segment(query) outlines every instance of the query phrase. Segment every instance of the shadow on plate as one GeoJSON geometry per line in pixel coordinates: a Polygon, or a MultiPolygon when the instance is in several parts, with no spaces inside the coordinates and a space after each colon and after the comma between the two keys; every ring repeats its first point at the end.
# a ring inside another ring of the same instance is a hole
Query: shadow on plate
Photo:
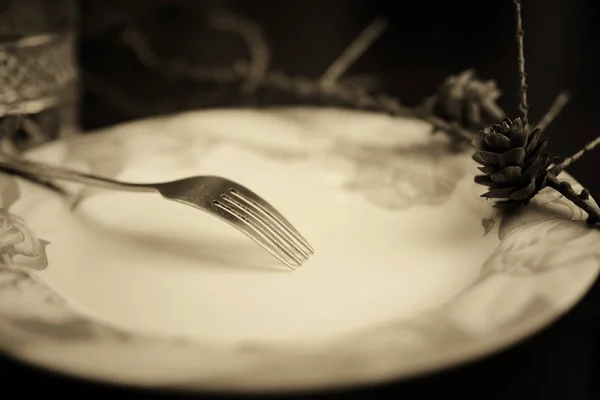
{"type": "Polygon", "coordinates": [[[90,218],[81,212],[77,212],[76,217],[84,226],[104,237],[109,237],[113,240],[124,244],[133,246],[141,252],[147,251],[149,253],[156,252],[156,248],[165,248],[177,255],[178,259],[185,258],[197,264],[198,268],[210,269],[221,268],[259,272],[291,272],[288,268],[273,257],[258,245],[241,233],[239,241],[223,238],[213,238],[208,242],[202,239],[196,240],[191,237],[172,237],[166,238],[138,232],[130,232],[114,229],[90,218]]]}

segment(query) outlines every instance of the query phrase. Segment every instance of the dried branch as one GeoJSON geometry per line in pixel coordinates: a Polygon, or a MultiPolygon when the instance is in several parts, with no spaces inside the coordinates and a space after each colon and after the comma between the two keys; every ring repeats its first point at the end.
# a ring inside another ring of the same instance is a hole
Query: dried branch
{"type": "Polygon", "coordinates": [[[232,14],[227,12],[222,11],[213,15],[210,19],[210,25],[215,29],[238,34],[245,42],[249,51],[251,60],[247,69],[245,76],[246,81],[242,89],[246,93],[255,90],[266,73],[269,66],[270,54],[269,45],[260,27],[252,21],[242,16],[232,14]]]}
{"type": "Polygon", "coordinates": [[[569,167],[577,161],[583,156],[587,153],[591,151],[598,146],[600,146],[600,136],[596,138],[596,139],[589,143],[580,150],[571,156],[565,159],[561,162],[555,165],[550,168],[550,172],[555,175],[557,175],[561,172],[569,167]]]}
{"type": "Polygon", "coordinates": [[[330,88],[335,85],[339,79],[350,67],[354,63],[360,58],[381,35],[387,29],[388,25],[387,19],[381,18],[375,18],[344,51],[330,66],[323,75],[320,80],[320,84],[325,88],[330,88]]]}
{"type": "Polygon", "coordinates": [[[588,214],[588,224],[600,223],[600,210],[589,201],[589,193],[585,190],[580,194],[576,193],[568,182],[560,182],[554,175],[549,175],[547,181],[547,185],[560,193],[569,200],[588,214]]]}
{"type": "Polygon", "coordinates": [[[521,0],[513,0],[516,9],[517,31],[516,35],[518,46],[518,60],[520,83],[520,91],[519,95],[520,99],[520,104],[519,106],[522,113],[523,121],[528,122],[528,113],[529,107],[527,99],[527,89],[524,53],[524,42],[523,44],[524,33],[522,19],[521,0]]]}
{"type": "Polygon", "coordinates": [[[150,69],[171,77],[189,79],[212,82],[218,84],[224,84],[237,82],[244,77],[246,73],[246,68],[242,71],[236,70],[229,67],[223,68],[208,68],[196,66],[193,67],[178,59],[167,61],[163,60],[151,47],[145,37],[133,27],[129,27],[128,29],[124,30],[120,40],[129,48],[143,65],[150,69]]]}
{"type": "MultiPolygon", "coordinates": [[[[600,137],[587,145],[577,153],[561,162],[550,166],[548,169],[543,171],[543,175],[546,178],[545,185],[552,188],[560,193],[569,200],[588,214],[588,223],[593,224],[600,223],[600,210],[589,201],[589,193],[585,188],[579,194],[574,191],[570,183],[559,181],[556,176],[566,168],[571,165],[588,152],[600,144],[600,137]]],[[[527,88],[525,67],[523,39],[524,35],[522,16],[522,7],[521,0],[512,0],[515,6],[517,23],[517,31],[516,36],[519,50],[518,61],[520,81],[520,108],[524,122],[528,123],[528,114],[529,106],[527,100],[527,88]]],[[[553,120],[560,112],[569,100],[569,95],[563,91],[557,98],[550,109],[541,120],[538,126],[541,130],[546,129],[553,120]]],[[[514,198],[515,193],[511,193],[509,197],[514,198]]]]}
{"type": "Polygon", "coordinates": [[[537,125],[542,131],[546,130],[547,128],[561,112],[570,100],[570,95],[567,91],[562,91],[556,98],[554,102],[546,114],[542,117],[537,125]]]}
{"type": "MultiPolygon", "coordinates": [[[[320,82],[304,77],[295,77],[289,76],[280,71],[271,70],[266,72],[258,84],[262,86],[296,94],[300,96],[319,96],[344,103],[359,108],[386,112],[392,115],[412,116],[428,121],[438,130],[446,132],[460,141],[469,144],[477,134],[463,128],[457,124],[450,123],[434,116],[422,108],[412,109],[401,104],[397,98],[384,94],[371,94],[363,89],[338,84],[325,89],[320,82]]],[[[124,43],[131,49],[141,62],[151,69],[161,73],[182,78],[217,83],[232,83],[245,80],[246,70],[221,68],[213,69],[200,68],[180,62],[175,63],[162,60],[139,32],[129,28],[124,37],[124,43]]],[[[105,92],[108,88],[102,88],[105,92]]]]}
{"type": "Polygon", "coordinates": [[[360,74],[358,75],[343,76],[339,79],[338,84],[345,86],[349,88],[359,89],[363,89],[367,91],[374,91],[381,87],[381,81],[376,74],[360,74]]]}

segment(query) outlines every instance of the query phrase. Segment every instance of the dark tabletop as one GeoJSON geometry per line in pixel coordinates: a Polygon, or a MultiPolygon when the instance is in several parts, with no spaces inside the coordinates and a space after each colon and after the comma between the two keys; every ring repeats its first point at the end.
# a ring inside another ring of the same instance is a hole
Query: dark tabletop
{"type": "MultiPolygon", "coordinates": [[[[295,104],[308,101],[297,97],[263,92],[251,99],[238,95],[239,87],[182,81],[147,69],[122,42],[123,32],[130,28],[143,33],[163,56],[186,56],[188,60],[205,65],[231,65],[244,51],[244,45],[230,38],[220,38],[222,46],[215,46],[215,34],[201,24],[213,10],[220,8],[248,16],[262,27],[271,45],[271,66],[292,75],[301,75],[316,79],[365,25],[378,15],[387,16],[390,26],[388,31],[347,74],[374,78],[379,91],[395,95],[408,105],[416,104],[432,91],[445,76],[475,67],[481,77],[496,80],[503,93],[499,103],[511,115],[517,115],[518,84],[514,13],[511,0],[413,0],[401,1],[359,0],[247,0],[243,1],[119,0],[85,0],[82,7],[80,57],[83,70],[83,104],[81,116],[83,128],[90,129],[147,116],[200,107],[247,105],[295,104]]],[[[596,285],[575,308],[542,332],[499,354],[447,371],[409,381],[343,392],[310,394],[316,398],[370,398],[389,393],[407,399],[438,396],[480,399],[600,399],[600,284],[596,285]]],[[[573,100],[548,130],[551,135],[550,150],[555,155],[569,156],[600,133],[600,115],[596,98],[600,86],[599,3],[593,0],[524,0],[525,37],[531,117],[537,119],[546,111],[559,91],[568,89],[573,100]]],[[[0,382],[5,390],[14,389],[19,396],[40,392],[51,393],[170,397],[174,394],[160,394],[93,384],[39,371],[7,359],[0,359],[0,382]]],[[[580,161],[570,171],[596,198],[600,198],[600,154],[599,150],[580,161]]],[[[323,104],[322,99],[309,99],[313,104],[323,104]]]]}

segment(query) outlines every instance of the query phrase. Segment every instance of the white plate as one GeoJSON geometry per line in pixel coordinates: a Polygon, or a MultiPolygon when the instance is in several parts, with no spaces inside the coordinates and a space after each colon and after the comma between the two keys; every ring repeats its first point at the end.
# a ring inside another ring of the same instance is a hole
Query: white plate
{"type": "Polygon", "coordinates": [[[472,182],[476,169],[468,154],[448,153],[443,136],[431,136],[429,125],[416,121],[360,112],[311,108],[264,111],[236,110],[202,111],[126,124],[100,132],[47,145],[29,154],[31,158],[131,181],[151,182],[198,174],[217,174],[240,182],[266,197],[306,235],[317,252],[301,269],[291,272],[236,230],[202,212],[161,199],[158,195],[89,190],[66,184],[74,197],[65,198],[17,179],[1,176],[0,348],[18,358],[34,364],[88,378],[145,386],[200,390],[270,391],[336,387],[396,379],[443,368],[497,351],[541,329],[574,305],[593,283],[600,269],[600,233],[585,226],[582,212],[551,191],[544,190],[529,207],[516,215],[502,217],[479,195],[483,189],[472,182]]]}

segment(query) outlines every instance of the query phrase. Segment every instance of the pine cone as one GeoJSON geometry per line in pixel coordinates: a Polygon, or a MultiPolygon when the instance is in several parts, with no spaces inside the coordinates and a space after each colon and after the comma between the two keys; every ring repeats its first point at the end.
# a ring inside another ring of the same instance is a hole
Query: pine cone
{"type": "Polygon", "coordinates": [[[546,185],[547,169],[551,163],[550,157],[546,150],[548,140],[539,128],[534,128],[525,123],[519,118],[512,120],[505,118],[501,123],[492,125],[488,132],[482,130],[474,143],[476,151],[472,158],[483,166],[478,169],[484,173],[475,177],[475,182],[482,185],[488,186],[490,190],[482,195],[482,197],[496,199],[496,207],[510,209],[526,204],[546,185]]]}
{"type": "Polygon", "coordinates": [[[439,87],[435,95],[426,100],[425,105],[429,112],[446,121],[457,123],[465,129],[478,131],[494,123],[499,123],[506,114],[497,106],[496,99],[501,95],[494,81],[484,81],[476,78],[474,70],[467,70],[456,76],[450,76],[439,87]]]}

